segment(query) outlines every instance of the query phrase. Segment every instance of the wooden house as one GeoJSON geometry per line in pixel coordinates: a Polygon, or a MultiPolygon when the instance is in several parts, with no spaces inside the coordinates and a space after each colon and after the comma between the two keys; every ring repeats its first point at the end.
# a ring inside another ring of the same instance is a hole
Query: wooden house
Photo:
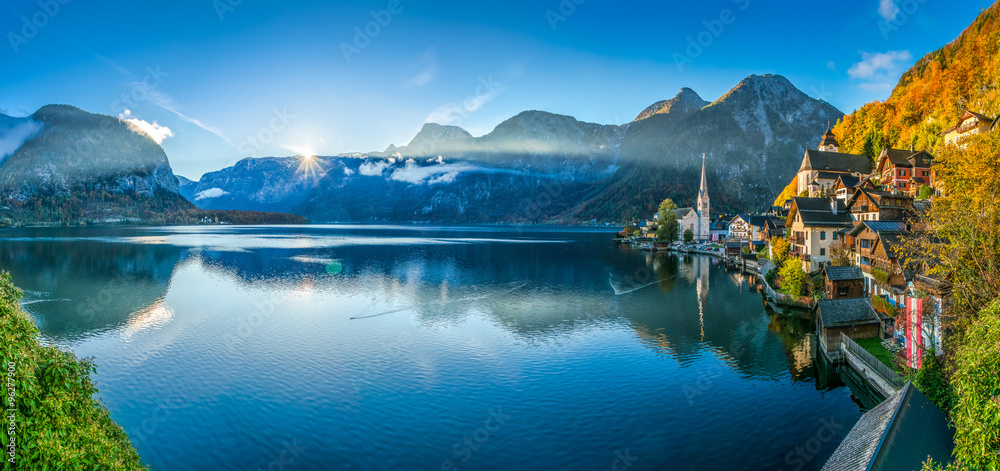
{"type": "Polygon", "coordinates": [[[988,132],[996,127],[996,119],[972,111],[966,110],[956,125],[944,130],[941,134],[944,138],[946,144],[961,145],[961,141],[968,137],[988,132]]]}
{"type": "Polygon", "coordinates": [[[857,188],[853,196],[848,200],[846,205],[855,221],[900,221],[909,219],[913,217],[913,197],[864,188],[857,188]]]}
{"type": "Polygon", "coordinates": [[[818,302],[817,309],[816,326],[820,347],[829,358],[839,358],[839,351],[841,342],[840,337],[842,333],[853,340],[880,337],[881,327],[881,320],[873,308],[870,300],[866,298],[844,298],[842,299],[825,299],[818,302]]]}
{"type": "Polygon", "coordinates": [[[880,176],[883,189],[890,191],[908,192],[911,188],[910,179],[914,177],[922,179],[925,184],[932,187],[931,174],[931,165],[934,159],[927,151],[921,151],[890,149],[884,149],[878,158],[875,173],[880,176]]]}
{"type": "Polygon", "coordinates": [[[829,262],[829,246],[839,239],[839,231],[843,229],[853,227],[853,221],[842,201],[831,198],[813,198],[795,197],[785,224],[791,246],[789,256],[802,261],[803,269],[808,272],[820,269],[829,262]]]}
{"type": "Polygon", "coordinates": [[[824,267],[825,289],[827,299],[861,298],[865,296],[863,273],[859,267],[855,266],[840,267],[830,266],[824,267]]]}

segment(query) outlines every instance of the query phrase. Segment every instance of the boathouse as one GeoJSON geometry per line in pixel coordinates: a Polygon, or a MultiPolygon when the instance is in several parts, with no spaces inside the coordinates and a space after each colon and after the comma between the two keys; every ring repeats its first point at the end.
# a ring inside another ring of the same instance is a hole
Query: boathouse
{"type": "Polygon", "coordinates": [[[902,389],[874,408],[864,414],[823,467],[821,471],[848,471],[861,470],[886,471],[922,469],[922,463],[932,457],[936,463],[946,465],[952,461],[953,442],[954,435],[943,412],[909,382],[902,389]]]}
{"type": "Polygon", "coordinates": [[[840,359],[841,333],[852,339],[862,339],[879,337],[881,326],[881,321],[868,298],[845,298],[832,300],[828,299],[820,300],[817,307],[817,335],[819,339],[821,348],[828,358],[835,359],[840,359]]]}

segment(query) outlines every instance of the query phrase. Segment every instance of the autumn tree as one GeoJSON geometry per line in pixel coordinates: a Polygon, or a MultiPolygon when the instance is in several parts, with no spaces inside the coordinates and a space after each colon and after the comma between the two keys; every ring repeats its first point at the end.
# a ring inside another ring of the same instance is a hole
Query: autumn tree
{"type": "Polygon", "coordinates": [[[806,280],[807,276],[802,267],[801,262],[795,259],[788,259],[783,264],[779,272],[781,287],[784,291],[793,296],[801,296],[806,286],[806,280]]]}
{"type": "Polygon", "coordinates": [[[829,249],[831,264],[838,267],[844,267],[852,265],[853,261],[851,255],[851,248],[841,239],[831,244],[829,249]]]}
{"type": "Polygon", "coordinates": [[[662,241],[671,242],[676,241],[679,233],[679,223],[676,216],[677,205],[669,198],[662,201],[658,209],[659,220],[659,225],[656,234],[657,238],[662,241]]]}
{"type": "Polygon", "coordinates": [[[775,237],[770,240],[772,255],[772,260],[775,265],[779,267],[787,260],[790,249],[790,244],[788,240],[780,237],[775,237]]]}

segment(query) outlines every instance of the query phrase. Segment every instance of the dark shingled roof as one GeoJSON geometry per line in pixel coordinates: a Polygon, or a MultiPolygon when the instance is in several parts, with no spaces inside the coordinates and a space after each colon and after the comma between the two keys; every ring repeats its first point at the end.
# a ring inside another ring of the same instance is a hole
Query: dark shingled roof
{"type": "Polygon", "coordinates": [[[918,470],[929,457],[946,466],[951,462],[954,445],[954,432],[949,428],[947,419],[943,412],[915,387],[908,382],[902,389],[862,416],[822,468],[823,471],[871,470],[876,471],[918,470]]]}
{"type": "Polygon", "coordinates": [[[793,200],[793,204],[797,209],[803,223],[807,226],[821,226],[825,227],[838,226],[853,226],[853,220],[848,211],[846,206],[842,200],[835,200],[838,209],[836,215],[832,211],[830,198],[817,198],[795,197],[793,200]]]}
{"type": "Polygon", "coordinates": [[[869,299],[865,298],[848,298],[844,299],[829,300],[825,299],[819,301],[817,313],[821,318],[823,328],[863,325],[870,324],[874,324],[879,322],[878,318],[869,299]]]}
{"type": "Polygon", "coordinates": [[[675,214],[678,219],[680,219],[686,217],[689,213],[694,211],[694,209],[692,208],[680,208],[676,210],[675,209],[675,214]]]}
{"type": "Polygon", "coordinates": [[[813,150],[807,150],[802,163],[800,167],[799,172],[808,170],[849,173],[856,173],[869,174],[872,170],[872,164],[871,159],[864,155],[846,154],[813,150]]]}
{"type": "Polygon", "coordinates": [[[832,131],[829,127],[824,135],[822,140],[820,146],[826,146],[831,145],[839,147],[839,143],[836,140],[836,136],[832,131]]]}
{"type": "Polygon", "coordinates": [[[822,179],[829,180],[836,180],[845,173],[824,171],[819,171],[813,181],[822,179]]]}
{"type": "Polygon", "coordinates": [[[845,188],[853,188],[857,187],[861,180],[861,177],[853,175],[840,174],[839,180],[845,188]]]}
{"type": "Polygon", "coordinates": [[[825,266],[825,275],[827,280],[832,281],[859,280],[863,280],[863,274],[860,268],[856,266],[839,267],[833,266],[825,266]]]}

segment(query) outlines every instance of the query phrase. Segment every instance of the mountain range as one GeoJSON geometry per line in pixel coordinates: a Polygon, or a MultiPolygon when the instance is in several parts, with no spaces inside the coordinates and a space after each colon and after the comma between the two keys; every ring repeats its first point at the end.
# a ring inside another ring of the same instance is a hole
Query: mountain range
{"type": "Polygon", "coordinates": [[[384,151],[324,157],[247,158],[230,167],[203,175],[197,182],[181,178],[180,193],[202,208],[287,211],[319,221],[363,222],[380,221],[428,221],[448,223],[524,223],[600,221],[622,221],[650,216],[664,198],[670,197],[681,205],[692,204],[697,190],[702,153],[706,154],[714,213],[727,213],[764,209],[790,178],[806,149],[815,147],[826,128],[844,114],[826,102],[808,97],[782,76],[750,76],[711,104],[687,87],[673,98],[653,104],[628,124],[606,125],[582,122],[570,117],[539,111],[525,111],[501,123],[490,133],[477,138],[459,127],[429,123],[404,147],[391,146],[384,151]]]}
{"type": "Polygon", "coordinates": [[[827,126],[844,115],[828,103],[808,97],[782,76],[750,76],[720,98],[710,103],[688,88],[643,110],[634,121],[618,125],[586,123],[569,116],[527,110],[499,124],[492,132],[476,138],[460,127],[428,123],[406,146],[389,146],[385,151],[324,156],[248,158],[194,181],[174,175],[165,151],[151,137],[126,120],[91,113],[66,105],[48,105],[24,119],[0,115],[0,216],[22,221],[101,222],[128,220],[163,222],[162,215],[184,212],[188,219],[199,210],[226,210],[287,212],[318,221],[358,222],[535,223],[619,222],[650,216],[663,198],[672,197],[680,206],[692,204],[698,184],[702,153],[706,155],[713,211],[718,214],[764,209],[791,175],[805,150],[815,146],[827,126]]]}

